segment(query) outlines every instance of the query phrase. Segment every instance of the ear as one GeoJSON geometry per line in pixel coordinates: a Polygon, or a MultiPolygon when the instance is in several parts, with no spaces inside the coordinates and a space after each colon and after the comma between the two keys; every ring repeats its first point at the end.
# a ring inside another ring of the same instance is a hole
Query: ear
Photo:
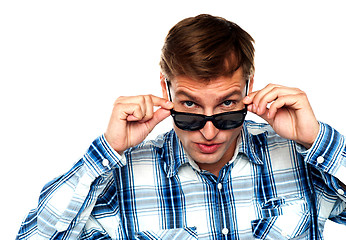
{"type": "Polygon", "coordinates": [[[160,81],[162,92],[163,98],[168,100],[168,94],[166,84],[166,79],[164,75],[160,72],[160,81]]]}

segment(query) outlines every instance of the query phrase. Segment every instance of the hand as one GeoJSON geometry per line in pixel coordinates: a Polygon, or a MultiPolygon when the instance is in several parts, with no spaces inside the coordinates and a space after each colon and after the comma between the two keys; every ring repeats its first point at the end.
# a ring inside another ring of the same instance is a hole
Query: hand
{"type": "Polygon", "coordinates": [[[319,124],[314,114],[305,92],[302,91],[296,88],[291,88],[272,84],[268,84],[264,89],[250,93],[244,100],[244,104],[248,104],[248,110],[258,115],[268,122],[273,127],[274,131],[282,137],[288,139],[298,142],[308,149],[311,147],[317,137],[319,130],[319,124]],[[270,107],[267,106],[271,103],[270,107]]]}
{"type": "Polygon", "coordinates": [[[113,111],[111,117],[105,136],[107,141],[113,148],[116,151],[120,154],[127,149],[138,144],[143,141],[156,125],[170,115],[169,109],[173,108],[173,103],[165,99],[150,95],[144,95],[142,96],[120,97],[115,101],[113,111]],[[154,106],[161,107],[154,112],[154,106]]]}

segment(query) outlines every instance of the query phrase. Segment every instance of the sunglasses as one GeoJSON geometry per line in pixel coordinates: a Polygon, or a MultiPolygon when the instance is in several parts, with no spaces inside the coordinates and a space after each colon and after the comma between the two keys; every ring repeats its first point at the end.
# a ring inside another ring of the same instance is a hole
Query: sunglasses
{"type": "MultiPolygon", "coordinates": [[[[240,127],[244,123],[247,112],[247,104],[244,109],[238,111],[234,111],[226,112],[209,116],[204,115],[200,114],[196,114],[183,112],[178,112],[172,109],[171,110],[171,115],[173,118],[175,125],[179,128],[183,130],[189,131],[193,131],[202,129],[208,121],[211,121],[215,127],[221,130],[225,130],[234,129],[240,127]]],[[[166,78],[166,84],[170,101],[172,102],[172,98],[170,92],[169,83],[166,78]]],[[[248,80],[246,86],[246,96],[248,93],[248,80]]]]}

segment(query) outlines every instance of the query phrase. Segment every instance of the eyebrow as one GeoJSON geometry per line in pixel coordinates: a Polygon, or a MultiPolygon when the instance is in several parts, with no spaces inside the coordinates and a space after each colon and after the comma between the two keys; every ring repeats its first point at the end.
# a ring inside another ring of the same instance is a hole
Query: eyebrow
{"type": "MultiPolygon", "coordinates": [[[[239,90],[235,90],[224,96],[218,96],[216,99],[217,102],[222,102],[227,99],[235,95],[237,95],[241,96],[242,94],[243,93],[239,90]]],[[[181,95],[185,96],[191,100],[195,102],[200,102],[200,98],[196,96],[194,96],[183,90],[179,90],[175,93],[176,97],[177,95],[181,95]]]]}
{"type": "Polygon", "coordinates": [[[187,92],[183,90],[178,90],[175,94],[176,96],[181,95],[182,95],[195,102],[198,102],[199,100],[199,98],[194,96],[193,96],[187,92]]]}

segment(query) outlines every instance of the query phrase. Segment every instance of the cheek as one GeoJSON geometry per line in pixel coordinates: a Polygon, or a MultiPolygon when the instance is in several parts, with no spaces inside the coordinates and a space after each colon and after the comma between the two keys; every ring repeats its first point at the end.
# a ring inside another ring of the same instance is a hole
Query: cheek
{"type": "Polygon", "coordinates": [[[190,132],[189,131],[185,131],[180,129],[175,126],[174,125],[174,129],[178,137],[182,143],[186,142],[188,138],[189,139],[190,138],[189,135],[190,132]]]}
{"type": "Polygon", "coordinates": [[[229,145],[233,143],[233,141],[235,141],[240,134],[240,133],[242,129],[242,127],[238,127],[240,128],[229,130],[223,130],[219,132],[219,136],[222,137],[225,142],[228,142],[229,145]]]}
{"type": "Polygon", "coordinates": [[[200,133],[197,131],[185,131],[180,129],[175,126],[174,125],[174,129],[179,139],[182,143],[185,149],[189,147],[189,143],[190,144],[195,140],[193,139],[198,139],[197,135],[200,133]]]}

